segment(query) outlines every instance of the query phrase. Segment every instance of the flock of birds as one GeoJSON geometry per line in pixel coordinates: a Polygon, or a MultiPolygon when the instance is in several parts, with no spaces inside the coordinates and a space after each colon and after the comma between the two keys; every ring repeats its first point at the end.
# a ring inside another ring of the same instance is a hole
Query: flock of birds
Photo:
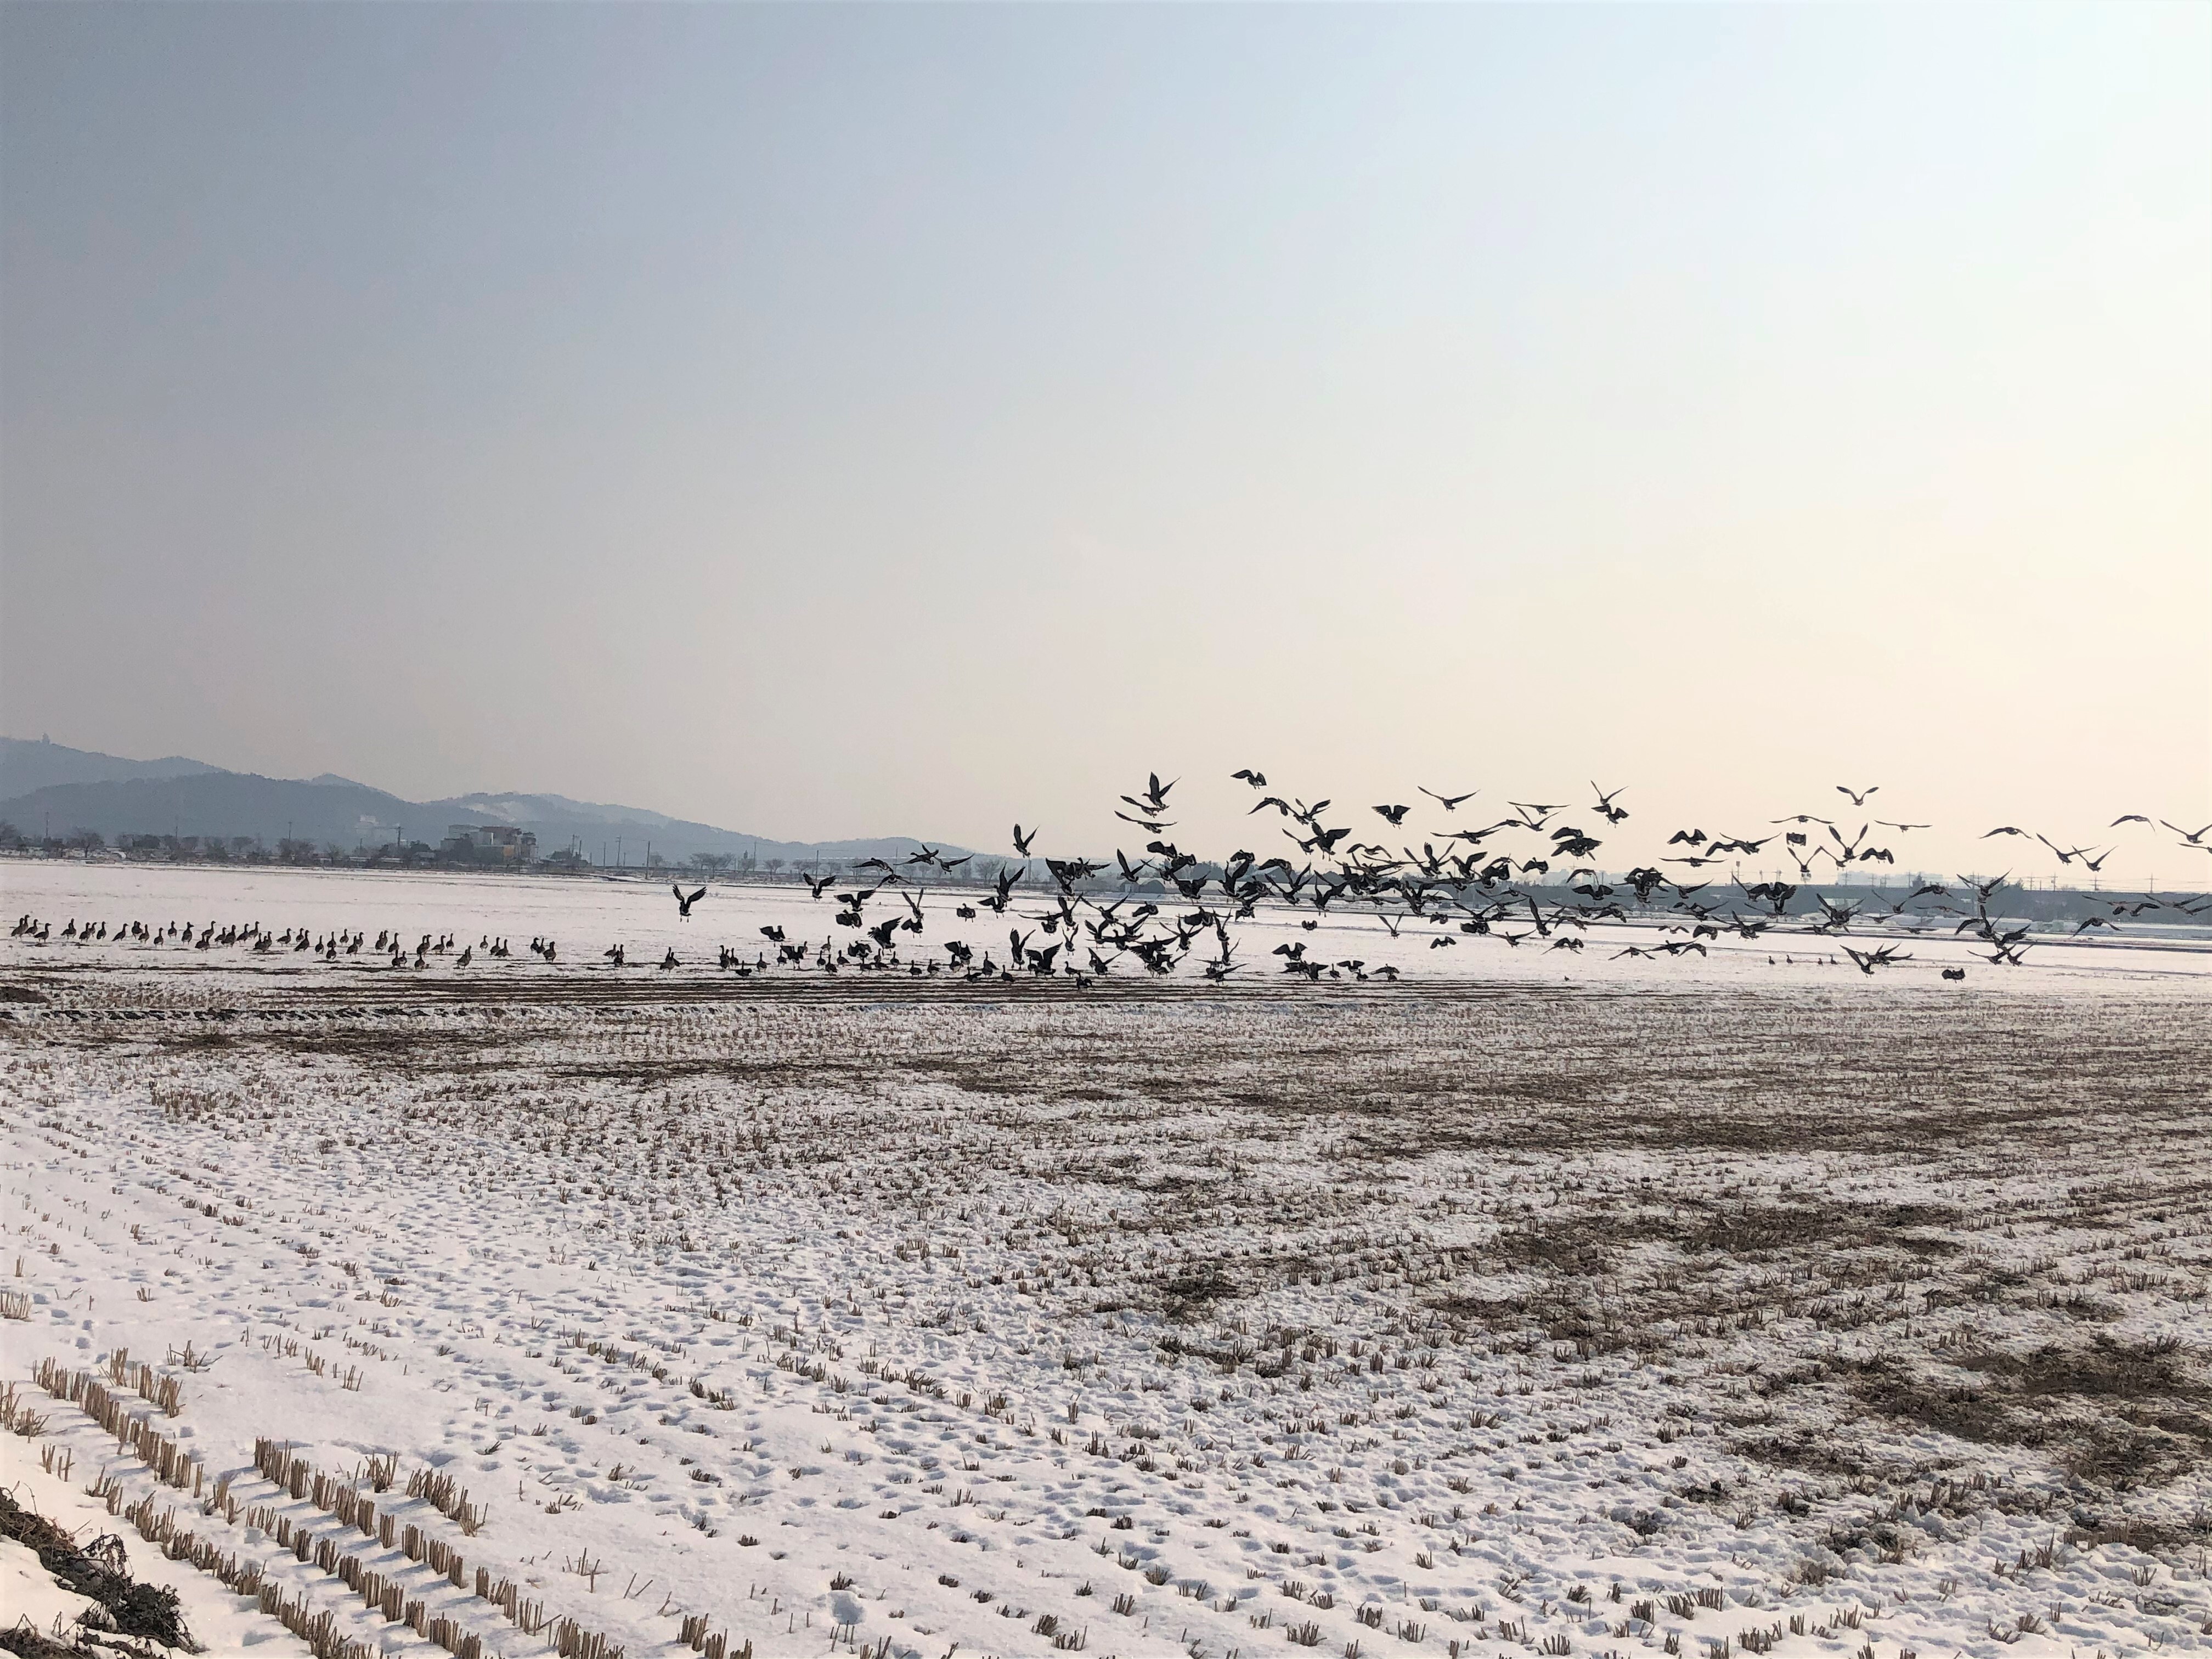
{"type": "MultiPolygon", "coordinates": [[[[1992,909],[2010,877],[1922,884],[1900,897],[1872,887],[1832,896],[1811,886],[1823,862],[1835,872],[1897,862],[1892,842],[1929,824],[1866,817],[1857,827],[1811,812],[1791,813],[1750,836],[1677,828],[1657,861],[1608,878],[1594,861],[1607,835],[1630,817],[1620,789],[1599,789],[1580,811],[1564,803],[1506,801],[1510,812],[1480,826],[1431,830],[1419,845],[1393,848],[1328,816],[1334,803],[1269,793],[1266,775],[1248,767],[1231,775],[1260,794],[1251,815],[1273,811],[1298,858],[1243,851],[1211,864],[1170,841],[1172,782],[1150,774],[1145,788],[1121,797],[1115,816],[1152,836],[1137,859],[1117,848],[1110,863],[1033,855],[1039,830],[1012,827],[1016,864],[1001,864],[986,891],[954,906],[963,924],[988,911],[1008,925],[1004,960],[958,938],[921,956],[901,954],[902,935],[918,940],[928,927],[924,881],[954,875],[974,858],[925,846],[896,866],[880,857],[858,862],[849,873],[802,877],[815,902],[834,892],[833,932],[817,942],[792,939],[780,924],[759,928],[765,949],[718,947],[717,968],[744,975],[782,967],[956,975],[970,981],[1064,976],[1083,988],[1129,963],[1147,975],[1169,976],[1195,956],[1206,978],[1218,982],[1248,969],[1233,928],[1261,910],[1287,910],[1310,934],[1333,915],[1366,916],[1395,939],[1425,926],[1431,951],[1477,939],[1580,954],[1594,923],[1638,921],[1650,937],[1612,951],[1610,959],[1705,956],[1709,940],[1820,937],[1868,976],[1913,958],[1882,933],[1947,932],[1973,941],[1988,963],[2018,966],[2031,946],[2028,925],[1992,909]],[[1700,875],[1778,843],[1800,880],[1700,875]],[[1024,891],[1040,862],[1046,879],[1024,891]]],[[[395,969],[512,957],[509,941],[489,935],[457,951],[453,935],[422,934],[410,946],[398,932],[316,933],[302,927],[272,934],[259,925],[78,925],[72,918],[60,938],[311,953],[329,963],[367,955],[395,969]]],[[[1312,951],[1313,941],[1295,939],[1273,947],[1277,972],[1310,980],[1396,978],[1395,966],[1312,951]]],[[[2111,911],[2081,920],[2075,935],[2154,913],[2185,922],[2212,908],[2212,896],[2099,896],[2111,911]]],[[[2039,833],[2003,824],[1982,838],[2033,838],[2067,866],[2097,872],[2116,848],[2061,845],[2039,833]]],[[[2112,823],[2169,830],[2183,847],[2212,854],[2212,823],[2195,830],[2131,812],[2112,823]]],[[[1450,820],[1480,792],[1443,792],[1419,788],[1450,820]]],[[[1393,832],[1402,832],[1414,805],[1390,801],[1370,809],[1393,832]]],[[[709,889],[672,886],[679,920],[688,922],[709,889]]],[[[48,942],[52,925],[25,915],[11,936],[48,942]]],[[[1836,786],[1863,811],[1880,787],[1836,786]]],[[[532,939],[530,952],[550,963],[561,959],[553,939],[532,939]]],[[[613,968],[629,966],[625,945],[602,953],[613,968]]],[[[664,971],[684,965],[672,946],[657,964],[664,971]]]]}
{"type": "MultiPolygon", "coordinates": [[[[1141,792],[1123,795],[1114,816],[1152,836],[1138,860],[1117,848],[1112,864],[1043,857],[1051,887],[1047,908],[1018,911],[1003,964],[962,941],[946,941],[947,964],[973,979],[1066,974],[1083,983],[1109,974],[1125,956],[1152,974],[1169,975],[1204,945],[1203,974],[1218,981],[1243,969],[1231,928],[1267,904],[1315,912],[1298,926],[1313,933],[1333,908],[1369,914],[1395,939],[1417,921],[1435,927],[1428,948],[1446,949],[1471,936],[1580,953],[1592,923],[1636,919],[1656,923],[1658,939],[1613,951],[1613,959],[1703,955],[1723,934],[1750,941],[1775,930],[1834,938],[1863,923],[1899,924],[1917,933],[1943,925],[1980,943],[1990,963],[2017,966],[2030,946],[2027,925],[2002,921],[1990,904],[2011,878],[1923,884],[1901,898],[1804,894],[1796,882],[1681,879],[1656,866],[1638,867],[1608,883],[1594,861],[1605,832],[1558,818],[1573,810],[1565,803],[1506,801],[1511,813],[1482,826],[1433,831],[1419,849],[1359,838],[1358,825],[1324,819],[1333,803],[1262,793],[1250,813],[1274,811],[1301,860],[1241,851],[1212,866],[1169,841],[1171,782],[1152,773],[1141,792]],[[1182,901],[1172,909],[1139,896],[1152,884],[1182,901]]],[[[1774,819],[1765,835],[1711,834],[1696,826],[1674,830],[1659,862],[1696,872],[1778,843],[1808,884],[1823,860],[1839,873],[1855,866],[1895,865],[1888,842],[1930,824],[1869,819],[1854,830],[1814,813],[1774,819]]],[[[872,885],[836,894],[835,923],[864,935],[839,948],[833,937],[811,949],[817,965],[899,966],[894,936],[923,930],[921,893],[900,891],[908,910],[869,925],[866,907],[889,889],[915,884],[914,866],[949,871],[957,864],[926,845],[898,867],[876,858],[854,866],[877,872],[872,885]]],[[[1365,959],[1317,957],[1298,940],[1273,946],[1279,972],[1311,979],[1371,976],[1365,959]]],[[[2190,921],[2212,905],[2206,897],[2144,896],[2112,901],[2112,915],[2085,918],[2075,934],[2160,909],[2190,921]]],[[[1022,866],[1001,869],[981,907],[1007,916],[1040,831],[1015,823],[1011,840],[1022,866]]],[[[1864,975],[1911,959],[1896,943],[1841,944],[1842,953],[1864,975]]],[[[1593,784],[1589,813],[1608,831],[1631,817],[1621,795],[1593,784]]],[[[2115,848],[2065,848],[2037,835],[2062,863],[2098,871],[2115,848]]],[[[784,962],[803,963],[810,947],[789,944],[781,928],[763,928],[784,962]]],[[[1449,793],[1417,789],[1449,816],[1480,792],[1449,793]]],[[[1395,831],[1401,830],[1413,805],[1393,801],[1370,809],[1395,831]]],[[[2212,853],[2212,823],[2193,832],[2166,823],[2185,845],[2212,853]]],[[[1836,786],[1854,808],[1864,808],[1880,787],[1836,786]]],[[[1231,777],[1264,793],[1267,777],[1248,767],[1231,777]]],[[[817,900],[837,878],[805,878],[817,900]]],[[[705,894],[676,891],[684,915],[705,894]]],[[[955,915],[976,921],[977,906],[963,902],[955,915]]],[[[1983,838],[2029,833],[2003,825],[1983,838]]],[[[2153,820],[2129,813],[2112,827],[2153,820]]],[[[908,972],[938,971],[934,959],[908,972]]]]}

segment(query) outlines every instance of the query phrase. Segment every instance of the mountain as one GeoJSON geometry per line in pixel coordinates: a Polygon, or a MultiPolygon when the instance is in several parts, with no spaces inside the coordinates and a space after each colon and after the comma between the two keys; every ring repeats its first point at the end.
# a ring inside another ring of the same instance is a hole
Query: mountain
{"type": "Polygon", "coordinates": [[[482,793],[418,803],[327,773],[310,780],[276,779],[223,770],[190,760],[137,763],[46,744],[6,739],[0,753],[0,817],[29,837],[91,829],[112,841],[126,835],[256,838],[270,848],[287,837],[345,849],[389,844],[404,830],[406,841],[438,844],[453,824],[505,824],[535,833],[541,856],[576,844],[591,861],[642,862],[647,851],[679,863],[699,853],[781,860],[903,857],[922,843],[898,836],[801,844],[773,840],[623,805],[576,801],[557,795],[482,793]]]}
{"type": "Polygon", "coordinates": [[[59,785],[171,778],[216,772],[222,769],[198,761],[176,756],[153,761],[137,761],[56,744],[45,738],[33,740],[0,737],[0,799],[7,799],[59,785]]]}

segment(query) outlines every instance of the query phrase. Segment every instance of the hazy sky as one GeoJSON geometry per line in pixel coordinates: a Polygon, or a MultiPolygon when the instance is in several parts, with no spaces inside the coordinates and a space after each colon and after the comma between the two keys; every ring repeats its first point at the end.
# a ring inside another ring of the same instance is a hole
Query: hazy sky
{"type": "Polygon", "coordinates": [[[1638,827],[1768,817],[1877,781],[1895,817],[2085,836],[2121,811],[2212,815],[2212,7],[2100,3],[2066,7],[5,5],[0,21],[0,729],[140,757],[176,752],[279,775],[334,770],[417,798],[483,787],[622,800],[781,837],[906,831],[1000,850],[1015,817],[1062,848],[1110,846],[1110,799],[1152,769],[1185,775],[1191,842],[1246,836],[1233,767],[1342,802],[1412,800],[1413,785],[1574,801],[1589,777],[1630,786],[1638,827]]]}

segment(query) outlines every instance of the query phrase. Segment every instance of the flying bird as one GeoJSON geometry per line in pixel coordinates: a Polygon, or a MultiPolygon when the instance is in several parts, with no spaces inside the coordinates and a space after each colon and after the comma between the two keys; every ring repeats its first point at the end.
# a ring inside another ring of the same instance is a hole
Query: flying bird
{"type": "Polygon", "coordinates": [[[1399,826],[1411,808],[1404,805],[1378,805],[1371,808],[1375,812],[1382,817],[1395,827],[1399,826]]]}
{"type": "Polygon", "coordinates": [[[1474,790],[1452,796],[1447,796],[1428,789],[1424,786],[1416,786],[1419,792],[1427,795],[1439,803],[1447,812],[1455,811],[1457,805],[1472,798],[1480,791],[1474,790]]]}
{"type": "Polygon", "coordinates": [[[687,897],[678,884],[672,884],[672,890],[678,902],[680,920],[689,921],[692,905],[705,896],[708,890],[703,886],[695,890],[687,897]]]}
{"type": "Polygon", "coordinates": [[[1264,774],[1252,769],[1240,769],[1231,775],[1233,780],[1243,781],[1256,789],[1265,787],[1267,781],[1264,774]]]}
{"type": "Polygon", "coordinates": [[[1849,797],[1855,806],[1863,806],[1867,798],[1878,791],[1880,786],[1870,786],[1861,791],[1855,791],[1848,787],[1838,785],[1837,790],[1849,797]]]}
{"type": "Polygon", "coordinates": [[[1018,855],[1026,858],[1030,855],[1031,843],[1041,830],[1034,828],[1025,836],[1018,822],[1013,827],[1012,835],[1013,844],[1018,855]]]}

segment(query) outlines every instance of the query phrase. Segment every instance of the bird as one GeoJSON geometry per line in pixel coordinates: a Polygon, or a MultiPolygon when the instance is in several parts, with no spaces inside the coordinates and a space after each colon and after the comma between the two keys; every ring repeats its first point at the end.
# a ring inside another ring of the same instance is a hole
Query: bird
{"type": "Polygon", "coordinates": [[[2121,816],[2113,820],[2109,827],[2117,827],[2121,824],[2130,823],[2142,823],[2147,825],[2153,821],[2146,815],[2132,813],[2121,816]]]}
{"type": "Polygon", "coordinates": [[[692,905],[705,896],[708,890],[703,885],[686,896],[678,884],[672,884],[672,890],[679,904],[679,920],[689,921],[692,905]]]}
{"type": "Polygon", "coordinates": [[[1437,801],[1446,812],[1455,811],[1457,806],[1479,793],[1480,790],[1472,790],[1461,794],[1449,796],[1428,789],[1424,786],[1417,786],[1417,790],[1437,801]]]}
{"type": "Polygon", "coordinates": [[[1876,968],[1901,961],[1911,960],[1910,956],[1899,956],[1896,946],[1885,945],[1869,952],[1862,952],[1847,945],[1844,947],[1845,954],[1857,965],[1863,975],[1871,976],[1876,968]]]}
{"type": "Polygon", "coordinates": [[[2184,830],[2181,826],[2162,819],[2159,822],[2165,827],[2182,836],[2184,844],[2193,846],[2204,845],[2203,837],[2209,833],[2212,833],[2212,823],[2209,823],[2194,832],[2184,830]]]}
{"type": "Polygon", "coordinates": [[[1595,810],[1610,823],[1617,824],[1630,816],[1626,810],[1619,808],[1613,804],[1619,794],[1625,792],[1625,787],[1610,791],[1600,790],[1593,780],[1590,786],[1597,797],[1595,810]]]}
{"type": "Polygon", "coordinates": [[[1253,788],[1264,788],[1267,781],[1264,774],[1255,769],[1247,768],[1240,769],[1231,774],[1232,780],[1246,781],[1253,788]]]}
{"type": "Polygon", "coordinates": [[[811,899],[819,900],[824,891],[835,883],[837,878],[834,872],[818,878],[808,874],[802,874],[801,879],[809,887],[811,899]]]}
{"type": "Polygon", "coordinates": [[[1371,809],[1377,814],[1382,817],[1395,827],[1399,826],[1411,808],[1404,805],[1377,805],[1371,809]]]}
{"type": "Polygon", "coordinates": [[[1863,806],[1867,798],[1878,791],[1879,786],[1870,786],[1861,791],[1856,791],[1846,786],[1838,785],[1837,792],[1846,794],[1850,799],[1854,806],[1863,806]]]}
{"type": "Polygon", "coordinates": [[[1148,775],[1148,787],[1141,797],[1125,795],[1121,798],[1125,803],[1152,817],[1162,816],[1166,807],[1166,795],[1175,786],[1174,780],[1164,786],[1155,772],[1148,775]]]}
{"type": "Polygon", "coordinates": [[[1985,833],[1981,838],[1985,839],[2002,835],[2026,837],[2031,833],[2016,826],[2000,826],[1985,833]]]}
{"type": "Polygon", "coordinates": [[[759,933],[771,942],[781,945],[786,942],[786,933],[781,926],[765,926],[758,929],[759,933]]]}
{"type": "Polygon", "coordinates": [[[1896,823],[1878,820],[1875,823],[1879,826],[1891,829],[1904,833],[1916,830],[1933,827],[1928,823],[1896,823]]]}
{"type": "Polygon", "coordinates": [[[1020,825],[1018,822],[1013,827],[1012,835],[1013,844],[1018,855],[1026,858],[1030,855],[1031,844],[1041,830],[1034,828],[1025,836],[1020,825]]]}

